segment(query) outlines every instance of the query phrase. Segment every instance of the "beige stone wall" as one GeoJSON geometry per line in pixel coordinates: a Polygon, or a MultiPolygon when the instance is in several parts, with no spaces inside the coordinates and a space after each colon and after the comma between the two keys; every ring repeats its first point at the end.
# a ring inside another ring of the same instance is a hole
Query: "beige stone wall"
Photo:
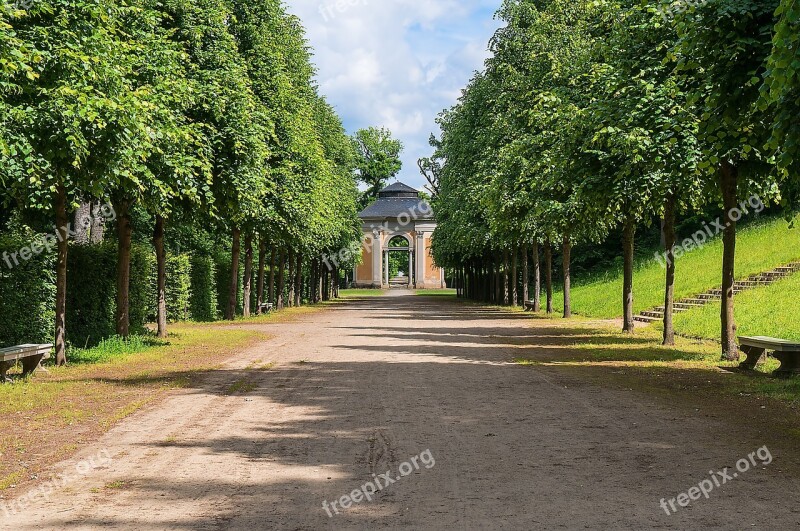
{"type": "Polygon", "coordinates": [[[425,261],[425,287],[439,288],[441,284],[442,274],[442,270],[435,265],[431,251],[431,240],[428,238],[425,239],[425,252],[426,256],[425,261]]]}
{"type": "Polygon", "coordinates": [[[373,276],[373,267],[372,246],[362,246],[362,263],[357,266],[355,283],[358,285],[368,285],[372,284],[373,276]]]}

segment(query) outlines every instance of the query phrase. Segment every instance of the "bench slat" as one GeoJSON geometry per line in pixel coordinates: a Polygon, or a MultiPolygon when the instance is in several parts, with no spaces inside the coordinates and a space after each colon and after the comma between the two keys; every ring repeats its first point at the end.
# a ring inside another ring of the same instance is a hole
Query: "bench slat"
{"type": "Polygon", "coordinates": [[[752,346],[780,352],[800,352],[800,343],[795,343],[791,341],[782,339],[763,336],[755,336],[751,337],[745,336],[740,336],[739,341],[741,345],[752,346]]]}
{"type": "Polygon", "coordinates": [[[0,349],[0,361],[13,361],[24,358],[39,355],[44,355],[44,360],[49,358],[50,351],[54,346],[51,344],[26,344],[0,349]]]}

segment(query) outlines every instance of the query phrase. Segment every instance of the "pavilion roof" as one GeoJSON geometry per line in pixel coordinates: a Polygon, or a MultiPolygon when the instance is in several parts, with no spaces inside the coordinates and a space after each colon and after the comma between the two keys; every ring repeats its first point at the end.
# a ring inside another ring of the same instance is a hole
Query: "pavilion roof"
{"type": "Polygon", "coordinates": [[[407,214],[411,220],[424,220],[433,219],[433,213],[429,204],[419,197],[419,193],[416,189],[397,181],[378,192],[378,199],[358,214],[360,219],[396,219],[407,214]]]}

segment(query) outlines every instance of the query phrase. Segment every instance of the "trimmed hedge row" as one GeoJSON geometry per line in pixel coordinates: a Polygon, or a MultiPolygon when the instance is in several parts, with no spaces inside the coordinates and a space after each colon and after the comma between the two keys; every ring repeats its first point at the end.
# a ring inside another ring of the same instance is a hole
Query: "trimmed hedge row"
{"type": "MultiPolygon", "coordinates": [[[[167,317],[170,322],[185,321],[190,318],[190,309],[192,289],[191,282],[191,265],[189,256],[185,254],[171,255],[168,254],[166,265],[166,295],[167,317]]],[[[157,313],[157,308],[154,309],[153,316],[154,320],[157,313]]]]}
{"type": "Polygon", "coordinates": [[[190,308],[190,315],[193,320],[203,322],[215,321],[218,317],[217,294],[216,273],[217,269],[214,261],[211,257],[196,255],[190,259],[190,283],[191,287],[190,308]]]}
{"type": "Polygon", "coordinates": [[[47,343],[53,341],[55,312],[55,252],[45,250],[24,260],[19,256],[20,250],[30,248],[31,243],[41,236],[25,228],[16,228],[4,234],[0,234],[0,347],[26,343],[47,343]]]}
{"type": "MultiPolygon", "coordinates": [[[[71,344],[82,347],[95,345],[103,339],[115,335],[116,279],[117,245],[111,240],[99,244],[89,245],[71,245],[68,258],[67,316],[67,339],[71,344]]],[[[153,319],[155,304],[155,276],[156,266],[154,253],[148,245],[133,243],[131,250],[131,264],[129,294],[130,316],[130,329],[133,334],[145,332],[145,324],[153,319]]]]}
{"type": "MultiPolygon", "coordinates": [[[[55,312],[55,251],[46,249],[38,253],[25,253],[27,260],[20,258],[20,249],[30,249],[32,242],[41,240],[41,236],[25,227],[14,227],[0,235],[0,347],[32,342],[45,343],[53,341],[55,312]]],[[[92,346],[104,339],[115,335],[116,277],[117,246],[115,241],[109,240],[99,244],[71,244],[68,256],[68,283],[66,307],[67,341],[74,346],[92,346]]],[[[167,317],[172,322],[187,320],[212,321],[218,318],[224,306],[218,307],[218,292],[227,297],[228,267],[219,268],[212,257],[169,254],[167,262],[167,317]]],[[[156,293],[156,263],[154,250],[149,244],[133,243],[131,251],[130,301],[130,329],[132,333],[144,333],[146,323],[155,321],[157,308],[156,293]]],[[[225,265],[225,253],[220,253],[221,260],[225,265]]]]}

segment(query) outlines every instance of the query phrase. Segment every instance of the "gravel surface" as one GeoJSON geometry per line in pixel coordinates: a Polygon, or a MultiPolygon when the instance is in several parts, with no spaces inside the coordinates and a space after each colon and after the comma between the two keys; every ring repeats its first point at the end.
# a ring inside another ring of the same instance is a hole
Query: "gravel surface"
{"type": "Polygon", "coordinates": [[[738,460],[771,441],[758,439],[734,417],[708,420],[664,399],[586,381],[557,367],[525,367],[512,363],[522,345],[555,346],[564,337],[554,332],[559,323],[459,303],[442,297],[420,297],[401,291],[386,296],[350,302],[288,323],[259,325],[275,338],[240,353],[195,384],[126,419],[107,434],[53,471],[66,474],[46,500],[38,496],[16,515],[0,515],[1,529],[346,529],[793,529],[800,523],[800,489],[793,455],[781,447],[769,447],[773,462],[751,467],[684,508],[677,504],[677,496],[728,467],[731,477],[738,460]],[[392,484],[355,504],[342,499],[376,480],[392,484]],[[659,501],[675,498],[676,514],[667,515],[659,501]]]}

